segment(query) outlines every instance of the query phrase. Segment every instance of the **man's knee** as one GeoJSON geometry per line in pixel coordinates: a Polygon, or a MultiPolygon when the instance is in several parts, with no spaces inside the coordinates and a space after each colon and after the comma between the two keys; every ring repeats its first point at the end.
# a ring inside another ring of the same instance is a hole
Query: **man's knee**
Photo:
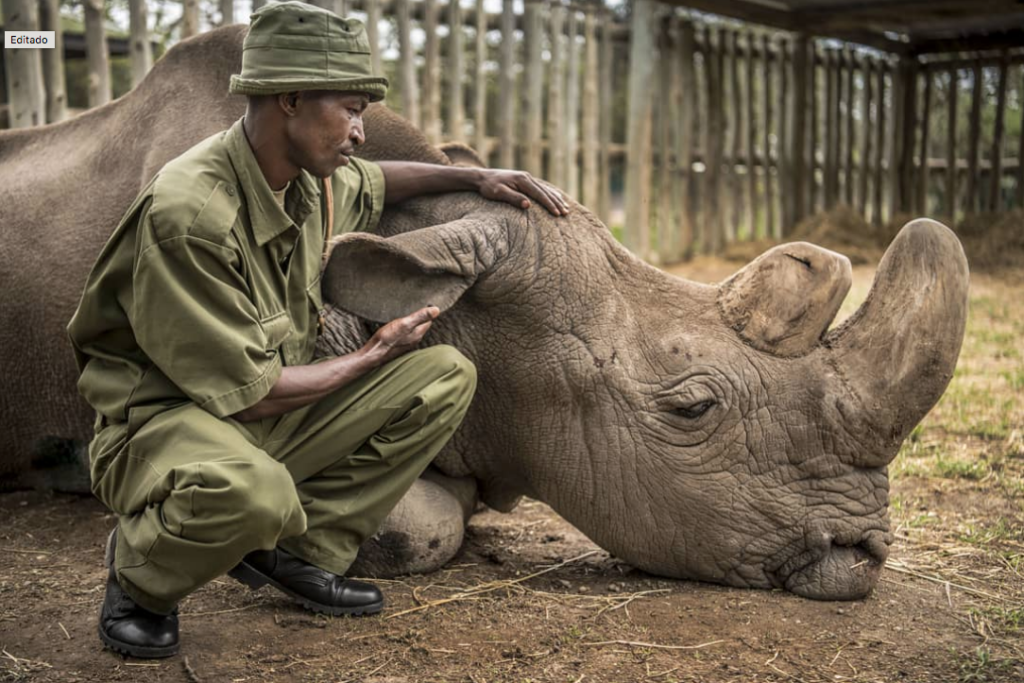
{"type": "Polygon", "coordinates": [[[306,527],[306,519],[292,479],[285,466],[269,457],[236,461],[204,464],[208,491],[219,493],[217,502],[213,507],[210,522],[216,526],[218,517],[222,520],[222,533],[236,543],[249,549],[259,548],[272,549],[279,538],[302,534],[306,527]]]}
{"type": "Polygon", "coordinates": [[[477,382],[477,373],[475,364],[453,346],[442,344],[423,349],[417,353],[423,354],[423,361],[437,372],[433,385],[437,389],[450,395],[451,401],[463,410],[467,407],[474,394],[477,382]]]}

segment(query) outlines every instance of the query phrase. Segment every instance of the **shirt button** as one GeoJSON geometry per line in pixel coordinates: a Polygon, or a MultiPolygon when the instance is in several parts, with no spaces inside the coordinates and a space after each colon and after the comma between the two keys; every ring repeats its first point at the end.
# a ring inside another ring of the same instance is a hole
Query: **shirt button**
{"type": "Polygon", "coordinates": [[[230,196],[234,196],[235,194],[235,189],[233,186],[229,185],[225,188],[226,193],[230,196]]]}

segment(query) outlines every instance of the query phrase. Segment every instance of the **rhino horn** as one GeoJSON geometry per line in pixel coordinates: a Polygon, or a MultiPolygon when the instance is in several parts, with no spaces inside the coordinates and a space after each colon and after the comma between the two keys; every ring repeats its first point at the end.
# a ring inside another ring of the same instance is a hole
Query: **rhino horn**
{"type": "Polygon", "coordinates": [[[718,301],[723,320],[754,348],[782,357],[791,357],[803,355],[818,347],[825,332],[835,317],[851,286],[852,272],[850,262],[845,256],[807,243],[798,242],[781,245],[766,252],[719,286],[718,301]]]}
{"type": "Polygon", "coordinates": [[[826,338],[832,368],[837,376],[836,406],[846,429],[863,435],[856,458],[858,466],[875,467],[891,463],[905,437],[938,401],[952,377],[964,335],[968,302],[969,270],[963,248],[953,232],[936,221],[921,218],[905,225],[890,245],[880,263],[869,296],[856,313],[826,338]]]}

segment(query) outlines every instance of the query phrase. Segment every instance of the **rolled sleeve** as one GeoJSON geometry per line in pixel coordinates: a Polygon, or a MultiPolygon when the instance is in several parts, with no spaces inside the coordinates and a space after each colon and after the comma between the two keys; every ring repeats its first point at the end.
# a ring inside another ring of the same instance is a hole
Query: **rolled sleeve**
{"type": "Polygon", "coordinates": [[[351,158],[349,165],[335,172],[333,180],[333,189],[336,200],[335,213],[335,234],[357,231],[364,232],[374,231],[378,224],[384,207],[385,187],[384,173],[378,164],[363,159],[351,158]]]}
{"type": "Polygon", "coordinates": [[[138,256],[133,280],[132,325],[139,347],[168,378],[193,401],[217,417],[226,417],[254,405],[267,395],[281,375],[282,367],[277,349],[282,339],[271,339],[251,299],[246,282],[239,270],[240,256],[235,249],[185,234],[149,246],[138,256]]]}

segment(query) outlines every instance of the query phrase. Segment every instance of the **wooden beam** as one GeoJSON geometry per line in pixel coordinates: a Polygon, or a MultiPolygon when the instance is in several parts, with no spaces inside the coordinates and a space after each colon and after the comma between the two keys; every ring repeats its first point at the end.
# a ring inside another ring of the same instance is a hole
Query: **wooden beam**
{"type": "Polygon", "coordinates": [[[885,105],[886,83],[885,84],[886,70],[881,62],[876,61],[877,92],[875,114],[876,143],[875,148],[873,202],[872,218],[874,223],[880,225],[883,221],[883,202],[885,198],[885,185],[884,162],[886,155],[885,144],[887,139],[886,132],[886,124],[888,111],[885,105]]]}
{"type": "Polygon", "coordinates": [[[381,75],[384,73],[382,65],[380,46],[379,26],[381,19],[381,9],[380,0],[364,0],[364,8],[367,15],[366,29],[371,51],[371,65],[374,74],[381,75]]]}
{"type": "Polygon", "coordinates": [[[745,34],[747,46],[746,81],[746,96],[747,122],[746,153],[748,176],[748,183],[746,204],[748,208],[748,239],[756,239],[759,235],[758,225],[759,207],[760,203],[758,194],[757,167],[755,160],[757,148],[757,111],[755,66],[756,62],[755,38],[752,32],[746,30],[745,34]]]}
{"type": "Polygon", "coordinates": [[[724,49],[722,33],[717,27],[704,26],[704,33],[706,49],[704,53],[706,95],[707,99],[707,130],[705,156],[706,196],[705,229],[702,240],[702,248],[705,253],[718,254],[723,246],[723,219],[722,212],[723,204],[722,175],[724,144],[723,86],[724,49]]]}
{"type": "Polygon", "coordinates": [[[442,137],[441,124],[441,84],[440,61],[440,38],[438,34],[438,13],[437,0],[418,0],[424,3],[425,22],[423,27],[425,34],[425,56],[423,80],[423,97],[424,103],[422,128],[428,139],[435,144],[439,143],[442,137]]]}
{"type": "Polygon", "coordinates": [[[807,200],[808,214],[815,214],[820,208],[821,193],[819,190],[817,177],[819,168],[818,155],[820,119],[819,112],[821,107],[820,100],[821,92],[819,75],[819,52],[816,41],[810,40],[811,61],[809,68],[810,73],[809,110],[810,123],[809,128],[809,146],[807,176],[808,177],[807,188],[808,196],[807,200]]]}
{"type": "Polygon", "coordinates": [[[922,107],[920,152],[918,170],[918,186],[916,196],[916,210],[919,215],[928,215],[927,205],[929,180],[928,157],[928,148],[930,133],[932,88],[932,73],[928,68],[924,68],[921,73],[924,80],[924,90],[922,107]]]}
{"type": "MultiPolygon", "coordinates": [[[[38,50],[41,55],[43,78],[45,86],[46,116],[46,123],[54,123],[67,119],[67,93],[63,44],[63,32],[60,26],[59,0],[42,0],[39,4],[39,29],[45,31],[54,31],[54,44],[52,49],[38,50]]],[[[137,83],[136,77],[143,66],[140,60],[148,54],[149,60],[145,67],[146,72],[152,64],[152,54],[149,40],[145,40],[144,52],[136,53],[136,41],[138,30],[138,14],[139,5],[145,13],[145,3],[141,0],[131,0],[129,4],[132,20],[132,65],[133,85],[137,83]]]]}
{"type": "Polygon", "coordinates": [[[854,74],[853,52],[849,48],[845,48],[842,55],[845,72],[845,123],[844,148],[845,157],[844,170],[844,200],[846,205],[852,207],[854,203],[854,154],[855,140],[854,135],[856,91],[854,74]]]}
{"type": "Polygon", "coordinates": [[[808,51],[810,47],[810,41],[806,33],[799,33],[795,38],[793,52],[793,94],[790,105],[791,109],[790,119],[791,125],[789,156],[792,198],[790,215],[786,218],[785,230],[792,230],[808,214],[807,199],[808,170],[807,147],[808,132],[806,128],[808,100],[808,51]]]}
{"type": "MultiPolygon", "coordinates": [[[[729,36],[730,62],[729,60],[731,100],[730,115],[729,194],[731,201],[727,202],[730,208],[730,215],[727,227],[727,239],[731,242],[737,238],[742,217],[746,216],[742,178],[738,173],[738,165],[743,155],[744,126],[743,121],[742,92],[740,78],[740,63],[742,58],[739,41],[739,30],[731,30],[729,36]]],[[[745,166],[749,169],[749,162],[745,161],[745,166]]]]}
{"type": "Polygon", "coordinates": [[[632,16],[629,66],[627,140],[628,150],[626,184],[626,223],[623,235],[626,246],[642,258],[647,258],[649,249],[649,224],[651,153],[651,126],[653,65],[654,57],[652,48],[654,44],[653,27],[654,0],[634,0],[632,16]]]}
{"type": "Polygon", "coordinates": [[[560,4],[554,4],[550,10],[550,55],[549,64],[547,137],[549,144],[546,179],[560,188],[566,189],[565,126],[566,121],[565,90],[565,65],[563,56],[564,36],[564,22],[566,10],[560,4]]]}
{"type": "Polygon", "coordinates": [[[578,32],[578,12],[572,8],[569,13],[567,46],[568,52],[566,98],[566,123],[564,140],[566,164],[565,188],[571,196],[579,199],[579,116],[580,92],[579,79],[579,52],[576,40],[578,32]]]}
{"type": "Polygon", "coordinates": [[[658,25],[658,41],[659,55],[657,71],[659,97],[655,98],[657,137],[657,209],[656,213],[657,221],[655,228],[657,263],[664,264],[671,261],[673,249],[672,243],[676,229],[673,207],[673,176],[670,160],[672,156],[672,129],[674,125],[674,113],[671,93],[673,88],[672,79],[672,37],[667,21],[658,25]]]}
{"type": "Polygon", "coordinates": [[[474,146],[485,162],[489,161],[489,150],[485,148],[487,133],[487,74],[486,70],[487,54],[487,46],[486,37],[487,29],[486,16],[484,12],[484,0],[476,0],[475,53],[474,117],[474,146]]]}
{"type": "Polygon", "coordinates": [[[766,235],[771,237],[778,238],[775,214],[775,197],[773,189],[771,137],[773,128],[772,71],[770,39],[766,33],[762,38],[762,51],[763,59],[762,66],[764,130],[764,152],[763,157],[766,228],[766,235]]]}
{"type": "Polygon", "coordinates": [[[105,0],[85,0],[83,3],[85,28],[87,44],[88,80],[88,107],[93,108],[106,104],[112,100],[112,92],[108,50],[106,36],[104,8],[105,0]]]}
{"type": "Polygon", "coordinates": [[[778,183],[776,183],[778,200],[779,216],[774,235],[775,239],[781,239],[785,231],[790,231],[794,226],[789,223],[793,214],[792,205],[793,193],[789,154],[790,126],[788,101],[790,97],[789,71],[790,59],[788,52],[788,40],[780,39],[777,45],[777,62],[775,71],[778,79],[778,96],[776,112],[777,123],[776,128],[776,151],[778,183]]]}
{"type": "Polygon", "coordinates": [[[871,106],[872,102],[872,76],[870,60],[864,59],[858,59],[863,86],[863,91],[861,100],[860,143],[858,176],[859,184],[857,196],[857,209],[862,218],[867,218],[870,169],[872,146],[871,106]]]}
{"type": "Polygon", "coordinates": [[[990,176],[990,191],[988,207],[991,212],[1001,211],[1002,150],[1005,128],[1004,124],[1005,118],[1008,68],[1005,59],[999,66],[994,132],[991,158],[992,168],[990,176]]]}
{"type": "Polygon", "coordinates": [[[825,51],[826,59],[826,80],[825,129],[823,138],[824,150],[824,175],[823,179],[824,191],[824,210],[831,210],[837,199],[838,161],[838,86],[837,56],[834,49],[825,51]]]}
{"type": "Polygon", "coordinates": [[[501,39],[500,48],[499,91],[499,121],[500,143],[499,166],[503,168],[511,168],[516,165],[515,158],[516,95],[515,90],[516,83],[515,74],[515,17],[513,0],[503,0],[501,39]]]}
{"type": "Polygon", "coordinates": [[[982,95],[983,93],[982,68],[976,64],[972,70],[973,85],[969,129],[967,196],[966,213],[975,213],[979,211],[978,183],[978,164],[981,130],[980,126],[982,95]]]}
{"type": "Polygon", "coordinates": [[[679,106],[678,128],[676,136],[676,155],[679,168],[679,207],[680,231],[678,257],[692,255],[695,224],[692,197],[693,174],[692,169],[693,149],[694,145],[695,99],[694,95],[697,91],[697,83],[694,56],[696,48],[695,30],[692,21],[673,19],[678,22],[679,41],[676,59],[679,69],[678,90],[676,95],[679,106]]]}
{"type": "MultiPolygon", "coordinates": [[[[1021,106],[1021,122],[1019,128],[1019,132],[1018,165],[1016,169],[1016,183],[1015,206],[1019,208],[1024,208],[1024,106],[1021,106]]],[[[1017,92],[1024,93],[1024,79],[1017,81],[1021,89],[1017,92]]],[[[1024,77],[1024,66],[1021,69],[1021,77],[1024,77]]]]}
{"type": "Polygon", "coordinates": [[[526,29],[525,34],[525,53],[526,65],[524,87],[525,95],[524,100],[525,110],[522,163],[524,169],[537,176],[543,176],[541,138],[542,140],[543,72],[544,28],[543,13],[544,5],[538,1],[526,1],[525,6],[526,29]]]}
{"type": "Polygon", "coordinates": [[[420,127],[419,90],[416,76],[415,49],[411,41],[410,0],[397,0],[397,21],[398,25],[400,61],[399,69],[402,98],[402,115],[415,126],[420,127]]]}
{"type": "Polygon", "coordinates": [[[599,162],[600,177],[599,186],[599,215],[606,224],[610,222],[611,188],[611,161],[610,150],[612,143],[612,110],[614,55],[614,45],[612,37],[613,23],[609,14],[603,14],[600,23],[600,53],[599,76],[600,86],[599,90],[600,114],[598,123],[600,143],[599,162]]]}
{"type": "Polygon", "coordinates": [[[464,28],[461,15],[462,11],[459,0],[449,0],[449,51],[448,58],[450,66],[448,75],[449,93],[448,103],[449,139],[460,143],[464,140],[465,132],[464,95],[463,91],[464,69],[464,28]]]}
{"type": "Polygon", "coordinates": [[[957,69],[949,69],[948,74],[949,84],[947,106],[947,131],[946,154],[947,163],[946,184],[946,210],[951,223],[955,223],[957,214],[957,171],[956,167],[957,155],[957,127],[958,121],[957,114],[959,90],[958,85],[959,76],[957,69]]]}
{"type": "Polygon", "coordinates": [[[901,57],[896,72],[898,85],[896,91],[900,104],[899,115],[895,122],[898,133],[896,149],[897,156],[896,181],[895,191],[897,198],[896,204],[897,210],[903,213],[909,213],[914,208],[914,151],[915,147],[917,76],[916,60],[908,57],[901,57]]]}
{"type": "Polygon", "coordinates": [[[584,35],[585,53],[582,124],[582,152],[582,179],[581,198],[584,205],[596,211],[599,203],[599,168],[598,164],[599,134],[599,106],[598,101],[599,59],[595,11],[588,6],[584,21],[584,35]]]}

